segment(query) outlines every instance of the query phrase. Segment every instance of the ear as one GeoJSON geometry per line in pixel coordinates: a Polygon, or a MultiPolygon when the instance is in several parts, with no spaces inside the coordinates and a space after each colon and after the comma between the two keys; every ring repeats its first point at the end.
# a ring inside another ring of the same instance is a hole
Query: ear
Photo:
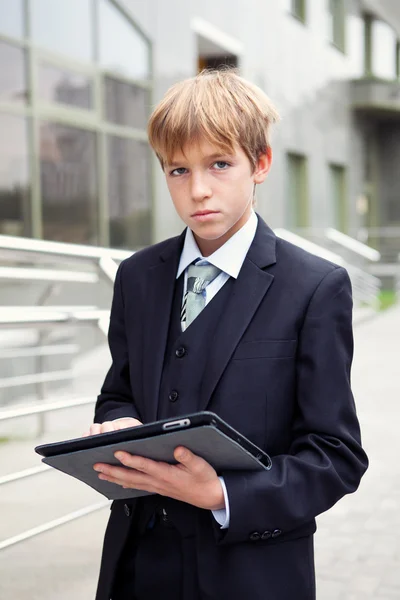
{"type": "Polygon", "coordinates": [[[271,148],[268,148],[265,153],[260,154],[257,164],[256,168],[253,174],[253,180],[255,184],[261,184],[265,179],[270,169],[272,162],[272,152],[271,148]]]}

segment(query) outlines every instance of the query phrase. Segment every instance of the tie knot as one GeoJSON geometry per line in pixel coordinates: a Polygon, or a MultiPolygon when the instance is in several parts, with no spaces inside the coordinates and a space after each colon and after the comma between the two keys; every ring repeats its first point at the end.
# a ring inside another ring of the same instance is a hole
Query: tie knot
{"type": "Polygon", "coordinates": [[[189,265],[188,271],[187,290],[198,294],[202,293],[209,283],[211,283],[221,272],[221,270],[208,263],[203,265],[189,265]]]}

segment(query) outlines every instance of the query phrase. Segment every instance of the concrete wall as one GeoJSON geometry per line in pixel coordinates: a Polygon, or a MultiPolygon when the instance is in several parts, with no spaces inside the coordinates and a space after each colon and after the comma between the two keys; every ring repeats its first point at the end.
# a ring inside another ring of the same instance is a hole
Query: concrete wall
{"type": "MultiPolygon", "coordinates": [[[[291,151],[308,156],[308,180],[310,207],[310,226],[323,227],[333,224],[334,209],[332,205],[329,183],[329,162],[347,166],[349,229],[354,231],[364,220],[356,211],[356,200],[364,191],[363,171],[364,131],[350,107],[349,80],[362,76],[364,35],[361,4],[358,0],[346,0],[348,14],[346,21],[346,53],[340,51],[327,40],[327,0],[308,0],[308,16],[306,26],[289,14],[290,0],[271,1],[259,0],[168,0],[120,0],[133,18],[153,42],[154,64],[154,102],[158,101],[169,86],[176,81],[195,74],[197,65],[197,35],[194,22],[200,19],[204,26],[209,28],[211,37],[217,35],[240,48],[239,63],[242,74],[263,88],[277,105],[283,119],[273,134],[274,164],[267,181],[258,191],[258,210],[273,227],[288,225],[286,154],[291,151]]],[[[159,166],[155,163],[155,206],[154,221],[155,241],[179,232],[182,226],[175,214],[159,166]]]]}

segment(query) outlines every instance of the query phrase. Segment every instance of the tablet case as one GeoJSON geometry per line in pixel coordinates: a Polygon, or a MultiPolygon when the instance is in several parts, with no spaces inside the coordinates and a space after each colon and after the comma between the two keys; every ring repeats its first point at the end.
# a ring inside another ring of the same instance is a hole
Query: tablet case
{"type": "Polygon", "coordinates": [[[93,470],[93,465],[100,462],[119,466],[123,466],[113,455],[118,450],[123,450],[130,453],[160,461],[176,464],[173,454],[174,450],[177,446],[184,446],[211,464],[219,474],[223,470],[267,470],[268,468],[238,443],[214,427],[205,425],[194,429],[172,431],[163,435],[117,443],[105,446],[67,453],[50,457],[42,458],[43,462],[82,481],[111,500],[133,498],[150,494],[146,491],[131,489],[125,489],[116,484],[98,479],[98,473],[93,470]]]}

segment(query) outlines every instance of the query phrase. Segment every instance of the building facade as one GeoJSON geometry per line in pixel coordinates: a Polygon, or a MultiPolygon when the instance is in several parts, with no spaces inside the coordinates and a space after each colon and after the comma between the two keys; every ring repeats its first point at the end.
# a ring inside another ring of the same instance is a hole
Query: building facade
{"type": "Polygon", "coordinates": [[[201,68],[226,64],[237,66],[242,75],[264,88],[283,116],[273,135],[274,164],[267,181],[258,191],[258,211],[273,226],[300,230],[330,226],[354,234],[359,228],[400,224],[400,175],[396,166],[400,151],[400,55],[399,51],[400,7],[392,0],[189,0],[12,0],[0,0],[0,233],[12,235],[134,249],[179,232],[183,227],[172,207],[161,170],[149,151],[145,129],[150,110],[172,83],[195,74],[201,68]]]}

